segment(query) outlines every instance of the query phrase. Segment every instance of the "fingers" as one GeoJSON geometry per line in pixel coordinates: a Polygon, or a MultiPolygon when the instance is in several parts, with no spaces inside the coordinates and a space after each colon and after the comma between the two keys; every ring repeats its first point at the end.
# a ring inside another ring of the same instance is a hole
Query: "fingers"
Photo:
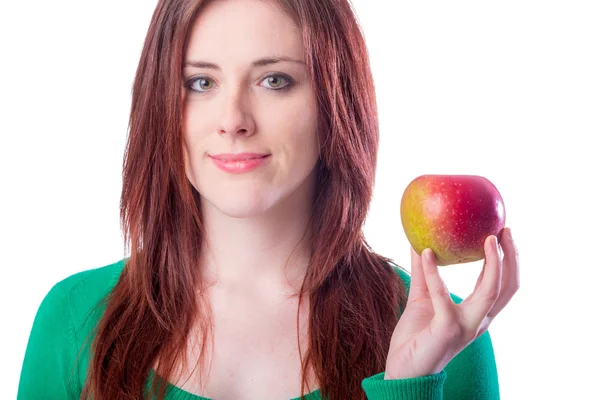
{"type": "Polygon", "coordinates": [[[461,303],[461,308],[465,309],[465,314],[471,323],[472,326],[477,327],[488,315],[495,305],[500,296],[502,284],[502,262],[496,236],[491,235],[486,238],[484,246],[485,252],[485,264],[481,280],[474,291],[466,300],[461,303]]]}
{"type": "Polygon", "coordinates": [[[449,292],[439,273],[438,267],[435,261],[434,252],[430,249],[425,249],[421,255],[424,276],[433,305],[435,313],[443,318],[451,315],[454,304],[449,292]]]}
{"type": "Polygon", "coordinates": [[[501,290],[498,299],[488,314],[489,318],[494,318],[508,303],[520,287],[520,270],[518,256],[518,251],[512,237],[512,233],[509,228],[505,228],[501,240],[500,245],[504,253],[504,257],[502,261],[502,277],[501,290]]]}
{"type": "Polygon", "coordinates": [[[416,300],[424,298],[429,298],[429,294],[427,289],[427,285],[424,278],[421,257],[411,246],[411,279],[409,293],[407,301],[408,305],[416,300]]]}

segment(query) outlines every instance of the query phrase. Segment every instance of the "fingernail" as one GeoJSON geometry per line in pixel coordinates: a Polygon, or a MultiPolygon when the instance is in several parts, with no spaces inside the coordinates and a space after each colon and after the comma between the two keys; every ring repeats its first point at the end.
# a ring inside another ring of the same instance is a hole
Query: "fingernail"
{"type": "Polygon", "coordinates": [[[426,261],[431,262],[433,259],[433,253],[431,249],[428,248],[423,251],[424,258],[425,256],[426,261]]]}
{"type": "Polygon", "coordinates": [[[498,249],[498,240],[496,236],[492,236],[491,244],[492,248],[492,250],[497,251],[498,249]]]}

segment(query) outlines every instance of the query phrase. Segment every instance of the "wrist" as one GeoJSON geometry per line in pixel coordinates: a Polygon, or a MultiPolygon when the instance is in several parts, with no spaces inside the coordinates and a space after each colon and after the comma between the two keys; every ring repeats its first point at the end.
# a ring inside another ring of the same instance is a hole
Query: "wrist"
{"type": "Polygon", "coordinates": [[[418,371],[413,369],[414,370],[402,369],[392,369],[386,368],[383,379],[386,380],[411,379],[417,378],[439,374],[443,369],[422,370],[418,371]]]}
{"type": "Polygon", "coordinates": [[[391,373],[387,371],[384,374],[384,380],[392,380],[405,379],[409,379],[421,377],[426,375],[422,375],[411,373],[391,373]]]}

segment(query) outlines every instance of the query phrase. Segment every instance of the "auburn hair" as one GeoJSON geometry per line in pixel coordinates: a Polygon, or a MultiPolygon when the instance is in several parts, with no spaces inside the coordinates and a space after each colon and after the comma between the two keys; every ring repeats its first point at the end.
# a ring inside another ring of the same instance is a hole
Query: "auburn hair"
{"type": "MultiPolygon", "coordinates": [[[[199,326],[202,338],[210,338],[211,322],[210,310],[203,296],[199,277],[200,243],[205,236],[198,193],[188,180],[185,172],[182,120],[184,96],[181,92],[183,59],[193,22],[209,0],[159,0],[147,33],[134,81],[127,143],[123,164],[123,182],[120,214],[126,250],[131,249],[131,255],[117,283],[104,300],[106,307],[94,331],[87,374],[81,398],[99,400],[140,399],[148,396],[145,386],[150,369],[157,363],[150,393],[163,400],[168,379],[186,356],[186,343],[192,329],[199,326]]],[[[309,339],[306,353],[302,355],[302,398],[308,389],[307,370],[312,365],[322,394],[330,400],[353,400],[366,399],[361,383],[364,378],[384,371],[390,339],[398,320],[399,310],[406,305],[406,289],[393,269],[394,261],[373,252],[364,237],[362,230],[371,200],[375,174],[379,137],[375,90],[364,38],[349,0],[277,0],[278,5],[301,29],[306,61],[319,108],[318,134],[321,147],[316,190],[311,221],[312,253],[300,296],[309,296],[309,339]]],[[[204,359],[206,347],[204,340],[198,364],[204,359]]]]}

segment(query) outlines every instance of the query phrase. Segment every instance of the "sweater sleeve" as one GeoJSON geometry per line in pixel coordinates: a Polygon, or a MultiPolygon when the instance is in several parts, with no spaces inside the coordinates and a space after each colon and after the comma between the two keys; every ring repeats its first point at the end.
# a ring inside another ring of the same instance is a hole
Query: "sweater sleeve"
{"type": "Polygon", "coordinates": [[[46,295],[37,311],[30,334],[21,371],[17,399],[22,400],[53,399],[74,399],[78,397],[76,387],[77,376],[75,372],[74,365],[76,354],[73,334],[73,325],[68,306],[68,290],[70,286],[63,282],[59,282],[46,295]]]}
{"type": "Polygon", "coordinates": [[[443,395],[444,383],[447,378],[447,374],[444,370],[438,374],[415,378],[391,380],[384,380],[385,371],[363,380],[362,385],[368,400],[443,400],[443,395]]]}
{"type": "Polygon", "coordinates": [[[498,378],[496,364],[490,333],[487,331],[479,337],[452,359],[445,369],[447,373],[448,377],[444,387],[444,400],[500,400],[498,378]]]}

